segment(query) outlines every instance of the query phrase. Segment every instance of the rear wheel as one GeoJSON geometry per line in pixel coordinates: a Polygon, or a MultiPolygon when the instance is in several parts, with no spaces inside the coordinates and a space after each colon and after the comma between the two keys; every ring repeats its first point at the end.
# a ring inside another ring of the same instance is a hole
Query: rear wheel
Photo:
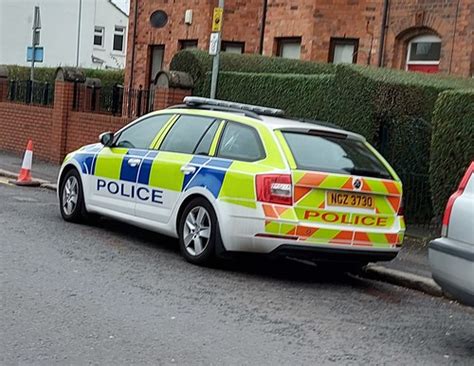
{"type": "Polygon", "coordinates": [[[184,210],[179,223],[179,238],[180,250],[184,258],[191,263],[201,265],[208,265],[215,259],[216,245],[221,240],[216,215],[210,203],[205,198],[197,198],[188,203],[184,210]]]}
{"type": "Polygon", "coordinates": [[[80,176],[76,169],[72,169],[66,173],[60,183],[59,191],[60,211],[62,216],[65,221],[76,222],[84,221],[87,215],[84,202],[83,189],[80,176]]]}

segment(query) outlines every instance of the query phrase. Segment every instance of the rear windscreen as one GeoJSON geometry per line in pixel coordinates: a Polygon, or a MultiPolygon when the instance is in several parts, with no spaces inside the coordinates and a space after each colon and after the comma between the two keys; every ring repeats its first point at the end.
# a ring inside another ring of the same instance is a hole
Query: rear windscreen
{"type": "Polygon", "coordinates": [[[377,157],[367,148],[363,142],[340,137],[284,131],[282,133],[288,144],[298,168],[302,170],[307,170],[338,173],[380,178],[392,179],[391,175],[377,157]]]}

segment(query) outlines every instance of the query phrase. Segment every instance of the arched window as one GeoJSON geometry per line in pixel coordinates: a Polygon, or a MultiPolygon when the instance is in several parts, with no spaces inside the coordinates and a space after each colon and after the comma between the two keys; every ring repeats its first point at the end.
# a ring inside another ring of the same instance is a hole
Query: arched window
{"type": "Polygon", "coordinates": [[[406,70],[411,71],[416,71],[430,73],[435,73],[439,71],[439,67],[441,48],[441,39],[434,35],[424,35],[413,38],[408,42],[407,53],[406,70]]]}

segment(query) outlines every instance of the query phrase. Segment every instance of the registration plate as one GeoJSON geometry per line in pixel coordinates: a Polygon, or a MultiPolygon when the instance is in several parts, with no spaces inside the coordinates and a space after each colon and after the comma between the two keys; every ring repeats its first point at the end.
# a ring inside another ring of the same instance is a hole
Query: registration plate
{"type": "Polygon", "coordinates": [[[368,195],[363,194],[340,192],[336,192],[328,191],[327,194],[327,205],[332,206],[353,207],[358,208],[373,209],[375,206],[375,201],[373,197],[368,195]]]}

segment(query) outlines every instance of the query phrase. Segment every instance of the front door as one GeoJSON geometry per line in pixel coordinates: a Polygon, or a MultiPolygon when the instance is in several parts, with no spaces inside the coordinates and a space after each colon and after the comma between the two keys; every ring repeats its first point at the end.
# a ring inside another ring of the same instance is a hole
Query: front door
{"type": "Polygon", "coordinates": [[[144,173],[146,168],[141,168],[152,156],[156,156],[156,151],[149,150],[154,144],[159,133],[173,115],[167,114],[162,114],[139,119],[116,134],[114,145],[110,147],[104,147],[96,157],[93,180],[89,185],[90,204],[100,208],[110,210],[116,213],[121,213],[134,216],[137,197],[147,200],[153,199],[143,189],[139,190],[136,182],[145,180],[144,173]]]}
{"type": "MultiPolygon", "coordinates": [[[[214,135],[219,127],[220,121],[213,118],[189,115],[180,115],[160,142],[158,140],[159,150],[153,162],[147,165],[150,171],[147,186],[153,199],[149,200],[137,199],[136,216],[158,222],[167,223],[175,206],[186,187],[194,176],[200,169],[202,164],[207,161],[214,135]]],[[[137,187],[143,187],[139,183],[137,187]]]]}

